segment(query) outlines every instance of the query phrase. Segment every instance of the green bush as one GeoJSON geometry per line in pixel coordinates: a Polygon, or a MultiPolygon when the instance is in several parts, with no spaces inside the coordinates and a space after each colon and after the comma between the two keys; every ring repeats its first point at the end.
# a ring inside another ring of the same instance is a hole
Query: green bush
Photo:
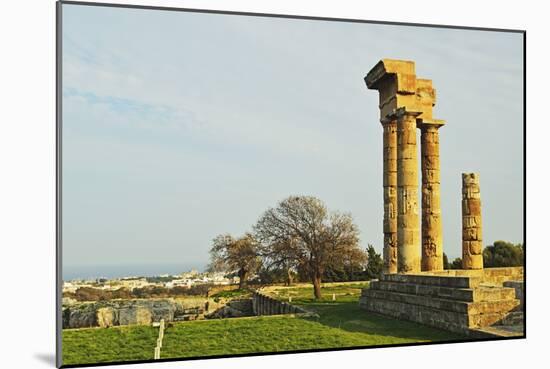
{"type": "Polygon", "coordinates": [[[493,245],[485,247],[483,251],[483,257],[484,267],[505,267],[520,266],[524,265],[524,248],[522,244],[515,244],[504,241],[495,241],[493,245]]]}

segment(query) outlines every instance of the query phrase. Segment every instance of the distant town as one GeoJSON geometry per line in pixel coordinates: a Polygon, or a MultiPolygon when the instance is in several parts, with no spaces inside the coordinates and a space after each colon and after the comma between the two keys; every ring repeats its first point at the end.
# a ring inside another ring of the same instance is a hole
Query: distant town
{"type": "Polygon", "coordinates": [[[226,273],[220,272],[200,272],[196,270],[191,270],[177,275],[165,274],[154,276],[131,276],[119,278],[115,278],[75,279],[63,282],[63,293],[74,293],[80,288],[92,288],[107,291],[115,291],[124,288],[130,291],[138,288],[155,287],[162,287],[168,289],[172,289],[176,287],[190,288],[199,285],[229,285],[239,283],[239,277],[226,278],[226,273]]]}

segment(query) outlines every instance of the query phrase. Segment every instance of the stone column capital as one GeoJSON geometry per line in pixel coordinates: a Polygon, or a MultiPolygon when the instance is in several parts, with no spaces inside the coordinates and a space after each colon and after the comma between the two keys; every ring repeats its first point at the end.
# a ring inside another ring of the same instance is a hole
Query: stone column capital
{"type": "Polygon", "coordinates": [[[417,128],[422,129],[431,130],[429,129],[437,130],[443,126],[446,122],[445,120],[435,119],[424,119],[420,118],[417,122],[417,128]]]}
{"type": "Polygon", "coordinates": [[[400,108],[393,110],[393,112],[389,114],[388,113],[388,117],[395,119],[399,119],[405,117],[417,117],[422,114],[422,111],[409,110],[408,111],[406,107],[400,107],[400,108]]]}
{"type": "Polygon", "coordinates": [[[380,119],[380,122],[382,126],[384,126],[388,124],[393,124],[391,123],[397,124],[397,120],[396,118],[389,115],[385,117],[380,119]]]}

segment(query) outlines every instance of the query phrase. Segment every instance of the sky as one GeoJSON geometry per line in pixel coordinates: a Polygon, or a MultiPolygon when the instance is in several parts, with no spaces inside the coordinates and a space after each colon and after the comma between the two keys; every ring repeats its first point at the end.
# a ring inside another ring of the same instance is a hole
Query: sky
{"type": "Polygon", "coordinates": [[[381,254],[383,245],[382,128],[379,122],[378,92],[367,89],[362,78],[382,58],[414,60],[418,78],[432,79],[438,95],[433,117],[448,122],[440,130],[441,192],[444,252],[452,259],[461,255],[461,172],[480,172],[484,245],[500,240],[523,242],[523,35],[518,33],[401,26],[100,7],[63,4],[62,92],[63,96],[62,208],[63,278],[113,274],[172,273],[192,268],[202,269],[207,265],[212,238],[221,233],[240,235],[250,230],[264,211],[290,195],[318,196],[332,210],[351,213],[360,231],[361,246],[373,245],[381,254]]]}

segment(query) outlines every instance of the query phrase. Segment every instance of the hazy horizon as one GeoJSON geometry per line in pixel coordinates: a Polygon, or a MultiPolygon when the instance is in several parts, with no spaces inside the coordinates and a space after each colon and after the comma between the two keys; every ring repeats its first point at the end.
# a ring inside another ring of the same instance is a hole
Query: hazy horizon
{"type": "Polygon", "coordinates": [[[63,272],[63,281],[84,279],[85,280],[101,278],[106,278],[111,279],[127,277],[147,277],[164,275],[165,274],[176,275],[193,270],[200,272],[205,272],[207,265],[199,265],[195,263],[170,263],[152,264],[148,263],[138,264],[119,264],[115,263],[111,264],[106,263],[93,265],[79,265],[65,266],[63,272]]]}
{"type": "Polygon", "coordinates": [[[121,270],[138,265],[206,265],[212,238],[221,233],[240,235],[249,230],[263,212],[290,195],[311,195],[322,199],[330,210],[350,212],[359,228],[362,248],[371,243],[380,254],[383,246],[382,135],[378,109],[378,92],[367,89],[362,78],[382,58],[415,60],[417,77],[432,79],[438,95],[433,117],[448,121],[440,131],[442,211],[444,250],[451,260],[461,255],[461,172],[480,172],[484,246],[499,240],[523,243],[523,34],[515,33],[210,14],[84,6],[63,4],[63,277],[107,265],[118,265],[121,270]]]}

